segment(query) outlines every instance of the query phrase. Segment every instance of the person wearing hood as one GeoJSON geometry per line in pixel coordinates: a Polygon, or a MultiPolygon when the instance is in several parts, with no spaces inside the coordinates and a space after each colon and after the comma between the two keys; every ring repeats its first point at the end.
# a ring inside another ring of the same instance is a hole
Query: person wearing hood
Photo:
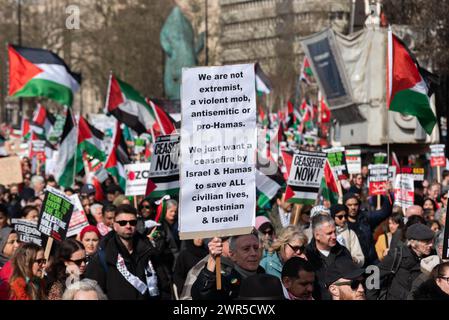
{"type": "Polygon", "coordinates": [[[331,206],[330,210],[332,218],[334,219],[336,227],[337,239],[339,243],[347,248],[351,254],[352,258],[354,262],[358,267],[364,266],[365,258],[361,248],[359,240],[355,232],[349,229],[347,224],[348,212],[348,208],[344,205],[340,204],[336,204],[331,206]]]}
{"type": "Polygon", "coordinates": [[[5,227],[0,229],[0,270],[8,262],[15,252],[19,246],[18,237],[17,233],[10,227],[5,227]]]}

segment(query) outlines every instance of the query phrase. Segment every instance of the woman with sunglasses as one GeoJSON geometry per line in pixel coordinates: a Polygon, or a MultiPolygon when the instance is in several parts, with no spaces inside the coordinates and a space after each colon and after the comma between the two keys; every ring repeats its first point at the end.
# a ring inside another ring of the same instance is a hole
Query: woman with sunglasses
{"type": "Polygon", "coordinates": [[[349,229],[347,222],[348,216],[348,210],[347,206],[340,204],[335,204],[337,205],[332,205],[330,209],[331,215],[335,222],[336,227],[337,241],[348,249],[351,254],[352,258],[354,262],[358,267],[362,267],[364,265],[365,259],[363,252],[361,248],[359,240],[355,232],[349,229]]]}
{"type": "Polygon", "coordinates": [[[304,251],[305,251],[305,247],[308,242],[307,238],[304,233],[299,230],[297,226],[289,226],[284,228],[278,238],[273,243],[267,256],[262,259],[259,265],[264,268],[267,274],[271,274],[281,279],[282,268],[285,262],[289,259],[294,256],[300,257],[307,260],[304,251]]]}
{"type": "Polygon", "coordinates": [[[17,249],[12,259],[12,274],[9,281],[10,289],[10,300],[41,300],[45,299],[45,281],[42,279],[45,266],[46,266],[46,260],[44,257],[44,249],[36,244],[30,243],[26,243],[17,249]]]}
{"type": "Polygon", "coordinates": [[[48,300],[61,300],[64,292],[67,286],[83,277],[86,267],[87,260],[85,248],[81,242],[73,239],[69,239],[62,241],[56,252],[55,259],[48,271],[48,300]]]}

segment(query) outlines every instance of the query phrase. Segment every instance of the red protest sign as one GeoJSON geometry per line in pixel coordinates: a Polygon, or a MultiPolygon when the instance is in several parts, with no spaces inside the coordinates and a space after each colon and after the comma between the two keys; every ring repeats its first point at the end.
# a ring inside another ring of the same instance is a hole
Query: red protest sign
{"type": "Polygon", "coordinates": [[[385,195],[386,193],[386,186],[387,182],[386,181],[383,181],[379,182],[370,182],[369,185],[369,194],[372,195],[385,195]]]}

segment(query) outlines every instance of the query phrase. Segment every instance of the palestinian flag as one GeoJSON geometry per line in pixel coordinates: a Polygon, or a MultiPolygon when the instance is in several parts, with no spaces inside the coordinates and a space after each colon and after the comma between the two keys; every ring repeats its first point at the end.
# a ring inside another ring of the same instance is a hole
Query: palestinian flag
{"type": "Polygon", "coordinates": [[[26,141],[30,139],[31,132],[30,127],[30,120],[24,117],[22,119],[21,130],[22,134],[21,136],[24,141],[26,141]]]}
{"type": "Polygon", "coordinates": [[[156,214],[155,218],[155,222],[158,223],[165,219],[166,211],[167,213],[167,208],[166,201],[170,199],[170,195],[166,195],[157,201],[155,201],[155,203],[157,206],[156,214]]]}
{"type": "Polygon", "coordinates": [[[32,120],[30,124],[32,131],[33,131],[40,136],[46,138],[51,131],[56,121],[56,117],[51,113],[43,106],[39,103],[34,113],[32,120]]]}
{"type": "Polygon", "coordinates": [[[102,132],[91,125],[88,122],[83,116],[81,116],[78,125],[78,153],[81,154],[85,153],[90,156],[101,161],[105,161],[105,156],[104,152],[103,141],[104,134],[102,132]]]}
{"type": "Polygon", "coordinates": [[[388,47],[387,68],[388,72],[387,79],[387,106],[389,110],[399,112],[402,114],[415,116],[426,132],[430,135],[436,123],[436,118],[431,108],[429,98],[429,86],[420,72],[419,67],[415,62],[406,46],[389,30],[388,33],[388,47]]]}
{"type": "Polygon", "coordinates": [[[255,63],[255,73],[256,87],[257,95],[261,96],[264,94],[268,94],[272,91],[272,86],[271,82],[264,72],[263,72],[261,67],[259,63],[255,63]]]}
{"type": "Polygon", "coordinates": [[[282,150],[284,151],[281,151],[281,156],[283,163],[282,169],[281,170],[284,176],[285,181],[287,181],[290,174],[290,171],[293,158],[293,153],[294,152],[282,150]]]}
{"type": "Polygon", "coordinates": [[[332,204],[337,204],[338,202],[339,194],[338,196],[338,191],[337,182],[334,176],[332,169],[330,167],[329,162],[327,159],[326,162],[324,170],[324,174],[321,185],[322,193],[323,197],[327,200],[332,204]]]}
{"type": "Polygon", "coordinates": [[[8,45],[9,67],[9,95],[16,97],[45,97],[53,100],[62,105],[72,106],[74,94],[79,89],[81,82],[81,78],[80,74],[73,73],[61,58],[51,51],[40,49],[22,47],[14,45],[8,45]]]}
{"type": "MultiPolygon", "coordinates": [[[[298,203],[314,205],[317,199],[319,190],[321,185],[321,181],[324,174],[324,167],[308,167],[304,165],[299,166],[295,166],[290,169],[290,175],[287,184],[285,195],[285,201],[293,203],[298,203]]],[[[316,163],[326,163],[326,154],[322,152],[311,152],[301,151],[294,157],[304,158],[312,156],[323,160],[323,162],[320,161],[316,163]]]]}
{"type": "Polygon", "coordinates": [[[77,127],[76,122],[68,107],[66,113],[66,118],[61,138],[58,154],[58,159],[55,166],[55,178],[59,185],[66,188],[71,187],[74,182],[75,174],[79,172],[83,169],[83,164],[81,155],[78,156],[76,151],[77,147],[77,127]]]}
{"type": "Polygon", "coordinates": [[[162,108],[154,103],[149,99],[147,99],[148,104],[149,104],[152,109],[153,113],[156,117],[156,121],[153,126],[153,130],[155,133],[156,137],[160,135],[169,135],[175,132],[176,131],[175,122],[162,108]]]}
{"type": "Polygon", "coordinates": [[[127,149],[126,143],[123,138],[122,131],[120,127],[120,124],[117,120],[112,140],[112,146],[110,149],[110,153],[107,158],[105,162],[105,168],[110,174],[116,178],[118,183],[120,187],[124,190],[126,189],[126,174],[124,169],[124,165],[130,163],[130,158],[127,149]]]}
{"type": "Polygon", "coordinates": [[[310,84],[312,83],[312,79],[313,73],[308,59],[307,56],[304,56],[300,77],[300,81],[304,81],[306,84],[310,84]]]}
{"type": "Polygon", "coordinates": [[[270,201],[274,198],[278,191],[285,183],[284,177],[283,176],[273,159],[270,158],[266,159],[259,154],[257,159],[256,168],[256,190],[258,198],[257,199],[257,206],[260,208],[265,208],[270,201]]]}
{"type": "Polygon", "coordinates": [[[264,111],[262,106],[259,106],[258,122],[264,127],[267,127],[269,124],[269,120],[264,111]]]}
{"type": "Polygon", "coordinates": [[[125,124],[138,133],[138,135],[150,132],[156,120],[156,115],[143,96],[131,86],[117,78],[111,73],[109,81],[107,97],[105,109],[106,113],[110,113],[119,121],[125,124]]]}

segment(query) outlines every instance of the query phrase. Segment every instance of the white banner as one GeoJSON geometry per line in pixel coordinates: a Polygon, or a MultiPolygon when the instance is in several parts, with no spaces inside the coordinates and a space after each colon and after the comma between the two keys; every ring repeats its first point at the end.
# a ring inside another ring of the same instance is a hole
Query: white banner
{"type": "Polygon", "coordinates": [[[414,179],[407,174],[397,174],[396,177],[394,187],[394,194],[395,200],[394,204],[403,208],[406,209],[414,204],[414,179]]]}
{"type": "Polygon", "coordinates": [[[180,205],[179,225],[181,239],[189,239],[200,237],[224,236],[249,233],[255,224],[256,189],[255,184],[255,153],[257,145],[255,78],[253,63],[218,67],[202,67],[183,69],[181,94],[182,122],[181,134],[180,205]]]}
{"type": "Polygon", "coordinates": [[[349,173],[350,174],[356,174],[361,173],[361,150],[359,149],[351,149],[345,151],[347,168],[349,173]]]}
{"type": "Polygon", "coordinates": [[[150,171],[151,163],[150,162],[146,163],[141,163],[129,164],[125,165],[125,171],[127,179],[126,180],[126,186],[125,195],[128,196],[145,195],[146,188],[148,179],[150,175],[150,171]]]}

